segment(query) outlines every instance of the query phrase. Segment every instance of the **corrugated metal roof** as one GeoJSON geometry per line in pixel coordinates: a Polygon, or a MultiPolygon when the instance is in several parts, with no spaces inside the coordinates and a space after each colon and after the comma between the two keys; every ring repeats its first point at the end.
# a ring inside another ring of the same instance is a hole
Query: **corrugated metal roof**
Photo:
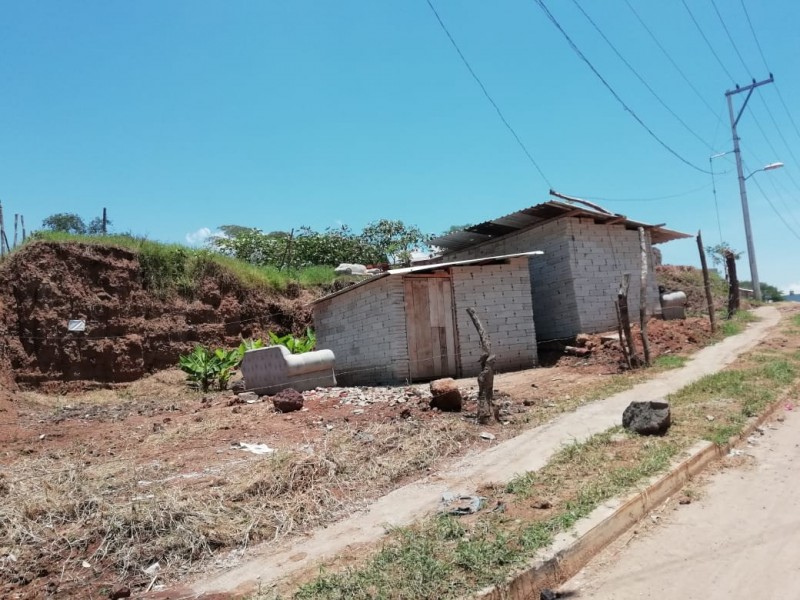
{"type": "Polygon", "coordinates": [[[599,223],[619,222],[631,229],[643,227],[650,231],[652,243],[657,244],[692,236],[688,234],[663,228],[661,225],[652,225],[631,220],[623,215],[602,212],[557,201],[551,201],[526,208],[504,216],[469,227],[462,231],[455,232],[433,239],[430,244],[451,251],[462,250],[479,244],[486,241],[498,238],[552,219],[566,217],[577,217],[592,218],[599,223]]]}
{"type": "Polygon", "coordinates": [[[542,255],[543,251],[530,251],[528,252],[517,253],[450,262],[446,263],[438,263],[390,270],[365,279],[357,283],[322,297],[312,302],[312,305],[332,298],[382,278],[395,275],[418,274],[440,270],[455,266],[478,265],[482,265],[496,263],[517,257],[542,255]]]}

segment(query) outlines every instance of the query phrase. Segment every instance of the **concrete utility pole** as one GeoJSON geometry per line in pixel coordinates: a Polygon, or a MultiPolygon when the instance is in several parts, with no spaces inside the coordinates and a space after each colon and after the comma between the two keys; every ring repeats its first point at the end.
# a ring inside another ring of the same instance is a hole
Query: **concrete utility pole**
{"type": "Polygon", "coordinates": [[[754,295],[756,300],[761,301],[762,297],[759,280],[751,227],[745,180],[742,163],[739,143],[740,139],[737,132],[737,125],[748,102],[753,92],[757,87],[774,82],[773,74],[770,74],[768,79],[758,82],[754,80],[751,84],[743,87],[738,86],[733,90],[726,91],[725,94],[728,104],[737,170],[742,207],[746,236],[747,250],[754,295]],[[748,92],[743,103],[738,115],[734,115],[732,96],[743,92],[748,92]]]}

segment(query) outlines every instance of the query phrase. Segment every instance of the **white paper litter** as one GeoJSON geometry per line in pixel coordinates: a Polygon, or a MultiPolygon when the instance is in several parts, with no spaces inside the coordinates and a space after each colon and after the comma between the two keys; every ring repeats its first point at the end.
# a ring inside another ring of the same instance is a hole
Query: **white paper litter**
{"type": "Polygon", "coordinates": [[[270,454],[274,452],[274,450],[265,444],[253,443],[240,442],[233,444],[233,448],[244,450],[256,454],[261,455],[266,454],[270,454]]]}

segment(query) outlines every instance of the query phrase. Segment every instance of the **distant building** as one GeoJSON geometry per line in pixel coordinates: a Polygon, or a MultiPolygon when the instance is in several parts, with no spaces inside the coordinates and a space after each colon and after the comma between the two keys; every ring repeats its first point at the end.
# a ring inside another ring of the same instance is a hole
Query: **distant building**
{"type": "Polygon", "coordinates": [[[795,291],[791,290],[790,290],[788,294],[788,295],[783,296],[783,300],[786,301],[791,301],[800,302],[800,293],[795,293],[795,291]]]}

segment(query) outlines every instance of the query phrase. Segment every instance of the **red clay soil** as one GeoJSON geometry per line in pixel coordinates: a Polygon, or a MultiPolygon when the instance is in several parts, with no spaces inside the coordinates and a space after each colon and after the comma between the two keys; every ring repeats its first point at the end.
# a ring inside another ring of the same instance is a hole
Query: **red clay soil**
{"type": "Polygon", "coordinates": [[[263,290],[248,289],[233,277],[211,264],[197,287],[183,296],[174,293],[165,299],[145,287],[137,253],[116,247],[70,243],[34,243],[13,254],[0,267],[0,334],[4,341],[0,362],[1,383],[10,384],[12,379],[21,387],[60,390],[82,388],[85,382],[113,383],[134,381],[146,374],[174,366],[180,354],[188,353],[196,344],[236,346],[242,337],[265,337],[267,329],[302,332],[310,319],[309,294],[295,287],[285,296],[263,290]],[[86,319],[86,333],[71,333],[66,330],[68,319],[86,319]]]}

